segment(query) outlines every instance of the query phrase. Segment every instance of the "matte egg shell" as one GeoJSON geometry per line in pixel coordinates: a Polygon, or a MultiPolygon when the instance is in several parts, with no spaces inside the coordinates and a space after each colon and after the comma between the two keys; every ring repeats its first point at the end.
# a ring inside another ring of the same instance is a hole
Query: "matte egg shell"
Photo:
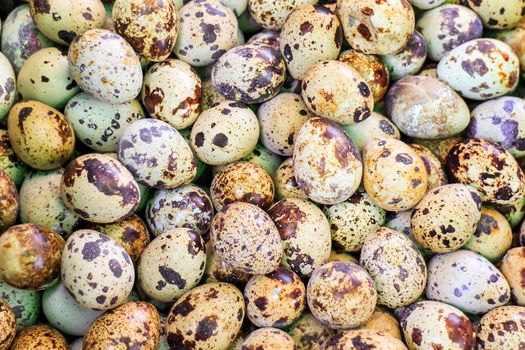
{"type": "Polygon", "coordinates": [[[16,332],[16,325],[15,314],[5,300],[0,299],[0,350],[8,350],[10,346],[15,338],[16,332]]]}
{"type": "Polygon", "coordinates": [[[69,348],[66,340],[63,335],[59,333],[56,329],[46,325],[36,325],[28,328],[19,333],[12,344],[10,350],[47,350],[51,349],[56,350],[68,350],[69,348]]]}
{"type": "Polygon", "coordinates": [[[261,328],[254,331],[243,341],[241,345],[241,349],[270,349],[291,350],[295,350],[296,346],[292,338],[286,333],[276,328],[269,327],[267,328],[261,328]]]}
{"type": "Polygon", "coordinates": [[[291,12],[296,8],[304,4],[313,4],[317,3],[317,0],[283,0],[276,2],[269,2],[262,0],[248,0],[248,4],[249,12],[256,23],[265,29],[280,30],[286,22],[291,12]]]}
{"type": "Polygon", "coordinates": [[[289,198],[308,199],[308,195],[299,187],[295,179],[294,174],[293,163],[293,159],[291,156],[281,163],[277,169],[273,177],[275,189],[275,194],[277,199],[289,198]]]}
{"type": "Polygon", "coordinates": [[[330,338],[325,349],[330,350],[344,349],[347,350],[357,350],[368,347],[371,349],[384,350],[407,350],[407,348],[402,341],[382,332],[365,329],[360,329],[358,330],[350,330],[339,333],[330,338]]]}
{"type": "Polygon", "coordinates": [[[19,205],[20,201],[16,186],[10,177],[4,171],[0,170],[0,232],[13,225],[16,221],[19,209],[19,205]]]}
{"type": "Polygon", "coordinates": [[[510,285],[513,299],[519,306],[525,306],[525,247],[516,247],[507,251],[501,262],[500,270],[510,285]]]}
{"type": "Polygon", "coordinates": [[[513,306],[501,306],[493,310],[484,315],[481,319],[478,326],[478,349],[483,350],[509,350],[518,349],[525,345],[525,307],[513,306]]]}
{"type": "Polygon", "coordinates": [[[16,327],[18,331],[20,331],[36,323],[41,310],[41,293],[37,291],[25,289],[21,289],[11,286],[5,282],[0,280],[0,298],[5,300],[12,310],[16,318],[16,327]]]}

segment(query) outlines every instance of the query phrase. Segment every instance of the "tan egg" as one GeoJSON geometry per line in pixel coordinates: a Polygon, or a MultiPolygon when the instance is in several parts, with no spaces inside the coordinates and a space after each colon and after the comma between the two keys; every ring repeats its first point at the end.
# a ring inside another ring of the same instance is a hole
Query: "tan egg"
{"type": "Polygon", "coordinates": [[[259,124],[255,113],[245,105],[241,103],[226,100],[202,112],[192,128],[190,138],[190,144],[197,156],[205,163],[213,165],[223,165],[240,159],[246,156],[252,152],[256,145],[259,137],[259,124]]]}
{"type": "Polygon", "coordinates": [[[289,72],[292,77],[299,80],[304,79],[306,73],[315,63],[325,60],[335,60],[339,54],[342,44],[342,28],[337,16],[321,5],[309,4],[304,4],[295,8],[286,19],[280,35],[280,50],[285,60],[289,72]]]}
{"type": "Polygon", "coordinates": [[[59,333],[56,329],[46,325],[35,325],[27,328],[19,333],[12,344],[10,350],[68,350],[69,348],[66,340],[63,335],[59,333]]]}
{"type": "Polygon", "coordinates": [[[407,305],[417,300],[423,293],[426,285],[427,277],[427,268],[423,257],[417,248],[403,234],[388,228],[380,228],[367,236],[361,250],[360,259],[360,264],[370,275],[374,281],[377,292],[377,303],[388,307],[392,309],[407,305]]]}
{"type": "Polygon", "coordinates": [[[386,350],[407,350],[407,348],[402,341],[382,332],[366,329],[360,329],[356,330],[350,330],[339,333],[330,338],[325,349],[328,350],[336,350],[340,349],[349,350],[359,350],[369,348],[369,349],[386,350]]]}
{"type": "Polygon", "coordinates": [[[478,349],[483,350],[515,350],[525,345],[525,307],[515,306],[502,306],[491,311],[484,315],[481,319],[478,326],[478,349]]]}
{"type": "Polygon", "coordinates": [[[381,56],[382,60],[388,68],[390,73],[390,77],[394,82],[404,77],[417,74],[423,66],[427,57],[427,45],[422,34],[415,30],[410,37],[406,47],[396,54],[392,54],[381,56]]]}
{"type": "Polygon", "coordinates": [[[144,350],[157,350],[160,333],[160,318],[158,313],[154,306],[145,302],[129,302],[105,313],[98,318],[91,326],[84,337],[83,344],[83,349],[101,350],[127,348],[129,349],[134,348],[144,350]]]}
{"type": "Polygon", "coordinates": [[[16,186],[8,174],[1,170],[0,171],[0,232],[8,228],[13,225],[16,221],[18,213],[20,201],[16,186]]]}
{"type": "Polygon", "coordinates": [[[310,312],[306,311],[288,330],[288,334],[291,336],[299,350],[325,350],[325,345],[330,337],[335,333],[335,331],[326,326],[322,325],[310,312]]]}
{"type": "Polygon", "coordinates": [[[353,68],[345,63],[333,60],[316,62],[305,74],[301,83],[302,96],[308,108],[314,113],[319,116],[329,118],[341,124],[353,124],[364,120],[369,117],[374,106],[374,101],[369,87],[360,74],[353,68]]]}
{"type": "Polygon", "coordinates": [[[387,1],[365,0],[338,0],[337,4],[337,8],[339,16],[343,25],[344,34],[347,41],[352,44],[352,47],[367,54],[375,54],[384,55],[395,54],[401,50],[406,46],[411,35],[415,28],[415,18],[413,9],[406,0],[391,0],[387,1]]]}
{"type": "Polygon", "coordinates": [[[72,42],[68,52],[70,74],[83,91],[100,101],[115,104],[119,104],[129,102],[135,99],[140,92],[143,78],[139,57],[125,39],[114,33],[104,29],[92,29],[79,36],[72,42]]]}
{"type": "Polygon", "coordinates": [[[133,287],[135,276],[133,264],[128,254],[117,242],[105,235],[93,230],[86,229],[76,231],[69,236],[62,256],[61,271],[62,283],[79,304],[85,307],[97,310],[106,310],[114,308],[125,302],[133,287]]]}
{"type": "Polygon", "coordinates": [[[332,250],[328,259],[326,262],[339,261],[343,261],[350,262],[355,264],[359,264],[359,260],[354,256],[346,252],[339,252],[335,250],[332,250]]]}
{"type": "Polygon", "coordinates": [[[195,73],[189,64],[183,61],[174,59],[167,59],[166,61],[152,65],[145,74],[141,93],[141,97],[144,105],[150,116],[167,122],[178,130],[186,128],[192,125],[198,117],[201,110],[202,86],[200,77],[195,73]]]}
{"type": "Polygon", "coordinates": [[[138,185],[129,171],[118,161],[108,155],[100,154],[87,154],[74,159],[66,168],[62,176],[61,193],[65,205],[85,220],[96,223],[111,223],[126,218],[133,214],[140,201],[140,194],[138,185]]]}
{"type": "Polygon", "coordinates": [[[167,231],[153,240],[145,249],[140,259],[137,270],[139,284],[146,295],[156,300],[167,303],[174,301],[183,294],[197,285],[203,276],[206,262],[206,254],[204,241],[200,235],[191,229],[183,228],[178,228],[173,230],[167,231]]]}
{"type": "Polygon", "coordinates": [[[421,145],[417,144],[409,144],[410,148],[420,157],[424,164],[428,179],[427,192],[434,188],[444,185],[448,183],[448,181],[443,168],[438,158],[427,148],[421,145]]]}
{"type": "Polygon", "coordinates": [[[483,207],[481,210],[481,217],[477,224],[476,230],[471,238],[463,247],[467,249],[478,253],[490,261],[494,262],[505,254],[511,247],[513,239],[512,228],[504,216],[494,209],[483,207]]]}
{"type": "Polygon", "coordinates": [[[294,9],[304,4],[316,4],[317,0],[283,0],[276,2],[267,2],[263,0],[248,0],[248,6],[249,12],[256,23],[265,29],[278,30],[282,28],[290,14],[294,9]]]}
{"type": "Polygon", "coordinates": [[[366,321],[372,314],[376,305],[377,297],[377,293],[372,279],[366,271],[358,265],[349,262],[339,261],[336,261],[327,263],[314,271],[307,285],[307,297],[308,307],[317,320],[328,327],[336,329],[347,329],[357,327],[366,321]]]}
{"type": "Polygon", "coordinates": [[[296,350],[297,348],[292,338],[287,333],[275,328],[270,327],[266,328],[261,328],[254,331],[244,340],[241,346],[240,350],[247,349],[253,349],[270,350],[274,349],[285,350],[296,350]]]}
{"type": "Polygon", "coordinates": [[[525,3],[521,0],[509,0],[502,2],[495,2],[488,0],[483,0],[479,1],[473,0],[467,0],[463,3],[472,9],[481,19],[486,28],[495,29],[509,29],[514,27],[519,23],[521,18],[522,18],[525,7],[525,3]]]}
{"type": "Polygon", "coordinates": [[[512,299],[520,306],[525,306],[525,247],[516,247],[508,250],[501,261],[500,270],[508,282],[511,288],[512,299]]]}
{"type": "Polygon", "coordinates": [[[210,188],[211,198],[215,208],[218,211],[225,205],[237,202],[246,202],[260,207],[266,209],[272,204],[274,195],[274,185],[271,177],[261,166],[248,162],[237,162],[228,165],[221,169],[215,176],[212,181],[210,188]]]}
{"type": "Polygon", "coordinates": [[[289,198],[308,199],[308,195],[300,188],[295,179],[294,174],[293,163],[293,159],[294,158],[290,157],[280,164],[275,173],[273,177],[275,188],[275,194],[277,199],[289,198]]]}
{"type": "MultiPolygon", "coordinates": [[[[0,120],[2,120],[9,112],[14,103],[15,99],[16,91],[16,82],[15,84],[16,77],[14,72],[13,67],[8,59],[4,54],[5,53],[0,53],[0,87],[2,87],[2,91],[0,94],[0,120]]],[[[5,43],[3,50],[6,51],[5,43]]],[[[4,29],[5,32],[5,26],[4,29]]]]}
{"type": "Polygon", "coordinates": [[[166,323],[167,338],[171,349],[182,349],[190,344],[197,349],[226,349],[239,333],[244,318],[245,310],[243,295],[236,287],[227,283],[214,282],[201,285],[189,291],[178,299],[170,310],[166,323]]]}
{"type": "Polygon", "coordinates": [[[115,223],[103,224],[96,224],[90,223],[87,228],[97,231],[106,235],[114,240],[125,249],[133,262],[136,263],[144,250],[150,242],[149,232],[148,231],[146,225],[139,216],[134,214],[131,216],[115,223]]]}
{"type": "Polygon", "coordinates": [[[124,38],[132,45],[136,52],[148,60],[156,62],[165,60],[169,56],[175,45],[178,31],[179,20],[177,14],[177,9],[173,1],[168,1],[116,0],[112,10],[112,16],[116,32],[124,38]]]}
{"type": "Polygon", "coordinates": [[[365,146],[375,138],[383,138],[390,137],[400,140],[400,133],[396,125],[390,120],[384,116],[373,111],[368,118],[356,124],[344,125],[342,127],[343,129],[351,139],[358,149],[362,152],[365,146]]]}
{"type": "Polygon", "coordinates": [[[224,206],[216,215],[213,220],[210,235],[214,250],[220,259],[232,267],[246,273],[255,274],[265,274],[274,271],[279,265],[281,261],[282,249],[279,232],[269,216],[260,208],[244,202],[238,202],[224,206]]]}
{"type": "Polygon", "coordinates": [[[303,124],[295,142],[293,158],[294,176],[299,186],[308,196],[311,200],[323,204],[336,204],[348,199],[357,189],[361,180],[363,169],[359,154],[356,148],[340,126],[330,119],[316,117],[310,119],[303,124]]]}
{"type": "Polygon", "coordinates": [[[210,77],[202,81],[202,92],[201,107],[202,111],[206,110],[211,107],[215,104],[224,101],[225,97],[220,94],[215,88],[212,82],[210,77]]]}
{"type": "Polygon", "coordinates": [[[368,329],[380,332],[387,334],[396,339],[403,340],[401,333],[399,324],[396,318],[385,309],[381,307],[377,306],[370,318],[359,327],[361,329],[368,329]]]}
{"type": "Polygon", "coordinates": [[[403,211],[414,207],[421,199],[427,190],[428,178],[424,164],[420,157],[406,144],[401,141],[391,138],[385,138],[381,139],[377,139],[367,144],[364,150],[363,157],[364,169],[363,173],[364,187],[366,191],[375,203],[384,209],[390,211],[403,211]]]}
{"type": "Polygon", "coordinates": [[[61,45],[68,45],[78,36],[90,29],[103,27],[106,15],[103,3],[99,0],[74,0],[70,1],[52,0],[30,0],[30,7],[31,15],[39,30],[48,38],[61,45]]]}
{"type": "Polygon", "coordinates": [[[9,138],[14,151],[23,162],[36,169],[47,170],[57,168],[67,162],[71,156],[74,149],[75,137],[73,129],[67,121],[62,113],[55,109],[42,103],[35,101],[23,101],[14,105],[9,114],[8,119],[8,128],[9,138]]]}
{"type": "Polygon", "coordinates": [[[347,252],[356,252],[360,250],[366,237],[384,224],[386,217],[386,212],[372,201],[371,197],[364,191],[358,191],[346,201],[333,205],[324,207],[324,212],[330,224],[331,236],[335,246],[342,249],[347,252]]]}
{"type": "Polygon", "coordinates": [[[204,282],[224,282],[231,283],[238,286],[243,286],[247,283],[251,276],[251,275],[238,270],[224,263],[213,250],[213,247],[210,240],[206,244],[206,249],[207,257],[206,266],[203,278],[204,282]]]}
{"type": "Polygon", "coordinates": [[[312,116],[305,104],[300,95],[293,93],[287,93],[285,92],[278,95],[261,105],[258,109],[257,114],[261,129],[260,139],[262,144],[273,153],[283,156],[293,156],[294,143],[301,127],[305,121],[312,116]]]}
{"type": "Polygon", "coordinates": [[[30,224],[22,224],[11,227],[0,235],[0,278],[9,284],[17,288],[24,289],[43,289],[55,282],[58,277],[60,270],[60,263],[62,252],[64,248],[64,241],[60,235],[46,227],[30,224]]]}
{"type": "Polygon", "coordinates": [[[463,140],[463,136],[457,135],[459,136],[452,136],[447,138],[434,140],[428,140],[413,138],[412,141],[415,144],[419,144],[427,148],[434,154],[437,156],[443,167],[445,167],[447,157],[449,152],[455,144],[459,143],[463,140]]]}
{"type": "Polygon", "coordinates": [[[3,299],[0,299],[0,350],[8,350],[10,346],[15,338],[16,332],[16,318],[14,313],[7,302],[3,299]]]}

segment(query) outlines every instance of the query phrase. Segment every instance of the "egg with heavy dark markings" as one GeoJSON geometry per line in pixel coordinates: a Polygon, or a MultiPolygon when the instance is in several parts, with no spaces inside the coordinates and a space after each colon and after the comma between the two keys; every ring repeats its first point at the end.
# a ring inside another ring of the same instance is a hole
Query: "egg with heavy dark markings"
{"type": "Polygon", "coordinates": [[[18,188],[21,185],[25,177],[29,170],[27,165],[21,161],[14,151],[11,144],[8,134],[7,130],[0,129],[0,170],[4,171],[13,181],[18,188]]]}
{"type": "Polygon", "coordinates": [[[367,348],[381,350],[407,350],[407,348],[402,341],[382,332],[366,329],[361,329],[357,330],[350,330],[339,333],[330,338],[325,349],[330,350],[344,349],[347,350],[358,350],[367,348]]]}
{"type": "Polygon", "coordinates": [[[10,350],[47,350],[51,349],[56,350],[69,350],[68,345],[66,340],[63,335],[55,329],[47,325],[36,325],[28,328],[17,334],[17,336],[12,344],[10,350]]]}
{"type": "Polygon", "coordinates": [[[16,322],[14,313],[6,301],[0,298],[0,350],[8,350],[11,344],[15,338],[16,332],[16,322]]]}
{"type": "Polygon", "coordinates": [[[495,2],[488,0],[463,0],[464,4],[472,9],[481,19],[485,27],[492,29],[508,29],[515,27],[519,22],[525,11],[525,2],[522,0],[509,0],[502,2],[495,2]]]}
{"type": "Polygon", "coordinates": [[[525,306],[525,247],[514,247],[516,248],[509,249],[503,257],[501,261],[500,270],[510,285],[512,297],[518,305],[525,306]]]}
{"type": "Polygon", "coordinates": [[[298,350],[325,350],[325,345],[328,340],[335,332],[328,327],[323,325],[318,321],[315,318],[310,312],[306,311],[302,315],[294,324],[290,326],[288,333],[297,345],[298,350]]]}
{"type": "Polygon", "coordinates": [[[270,46],[277,51],[281,50],[280,49],[280,32],[272,30],[264,30],[254,34],[246,43],[258,44],[262,44],[270,46]]]}
{"type": "Polygon", "coordinates": [[[382,56],[383,61],[389,69],[391,79],[394,81],[398,80],[406,76],[417,74],[420,70],[425,62],[427,57],[427,46],[424,37],[418,31],[414,31],[410,37],[406,47],[398,53],[382,56]]]}
{"type": "Polygon", "coordinates": [[[264,350],[276,349],[285,350],[296,350],[297,348],[292,338],[286,333],[276,328],[270,327],[258,329],[249,334],[246,338],[242,343],[240,347],[241,350],[261,349],[264,350]]]}
{"type": "Polygon", "coordinates": [[[444,185],[448,183],[448,181],[443,168],[438,158],[427,148],[421,145],[417,144],[408,144],[418,155],[422,160],[425,166],[426,172],[427,170],[428,180],[427,191],[440,186],[444,185]]]}
{"type": "Polygon", "coordinates": [[[500,307],[490,311],[481,318],[478,327],[478,338],[477,342],[479,350],[512,350],[521,348],[525,346],[525,307],[513,306],[508,305],[500,307]]]}
{"type": "Polygon", "coordinates": [[[10,177],[4,171],[0,170],[0,232],[8,228],[13,225],[16,221],[19,210],[20,201],[18,192],[16,186],[10,177]]]}
{"type": "Polygon", "coordinates": [[[7,58],[4,54],[0,52],[0,120],[4,119],[5,116],[7,116],[15,101],[16,93],[15,73],[11,64],[7,58]]]}
{"type": "Polygon", "coordinates": [[[293,162],[293,157],[288,158],[280,164],[273,176],[274,183],[275,189],[275,194],[277,199],[289,198],[308,199],[308,195],[300,188],[295,179],[294,175],[293,162]]]}
{"type": "Polygon", "coordinates": [[[20,331],[36,323],[41,310],[41,294],[39,291],[24,289],[20,289],[12,286],[0,279],[0,299],[4,299],[12,310],[16,318],[16,329],[20,331]]]}

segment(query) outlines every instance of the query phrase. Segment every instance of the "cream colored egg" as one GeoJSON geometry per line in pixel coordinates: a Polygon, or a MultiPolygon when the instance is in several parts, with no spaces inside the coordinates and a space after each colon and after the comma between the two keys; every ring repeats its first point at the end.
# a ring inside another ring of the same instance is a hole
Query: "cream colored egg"
{"type": "Polygon", "coordinates": [[[361,329],[357,330],[350,330],[339,333],[335,335],[328,341],[326,350],[335,350],[339,349],[352,350],[358,350],[369,347],[370,349],[385,350],[407,350],[407,348],[402,341],[382,332],[365,329],[361,329]]]}
{"type": "Polygon", "coordinates": [[[280,164],[275,173],[273,177],[274,181],[275,189],[275,194],[277,199],[289,198],[308,199],[308,195],[299,187],[295,179],[294,174],[293,163],[293,159],[294,158],[290,157],[280,164]]]}
{"type": "Polygon", "coordinates": [[[475,0],[466,0],[465,2],[481,19],[485,27],[492,29],[509,29],[515,27],[519,22],[523,15],[525,4],[522,0],[509,0],[502,2],[496,2],[484,0],[479,1],[475,0]]]}
{"type": "Polygon", "coordinates": [[[248,4],[249,12],[255,22],[262,27],[266,29],[279,30],[283,27],[290,13],[296,8],[304,4],[316,4],[318,0],[282,0],[274,2],[269,2],[262,0],[248,0],[248,4]]]}
{"type": "Polygon", "coordinates": [[[484,315],[479,322],[478,331],[478,349],[483,350],[513,350],[523,346],[525,337],[525,308],[518,306],[509,306],[500,307],[493,310],[484,315]]]}
{"type": "Polygon", "coordinates": [[[2,89],[0,93],[0,120],[2,120],[9,112],[14,103],[15,99],[16,93],[15,73],[12,66],[10,62],[4,54],[0,52],[0,86],[2,89]]]}
{"type": "Polygon", "coordinates": [[[516,247],[507,251],[501,262],[500,270],[510,285],[512,296],[516,303],[521,306],[525,306],[525,286],[524,282],[525,260],[525,247],[516,247]]]}
{"type": "Polygon", "coordinates": [[[377,306],[370,318],[359,327],[361,329],[368,329],[384,333],[389,335],[399,340],[403,340],[400,329],[400,325],[395,316],[382,307],[377,306]]]}
{"type": "Polygon", "coordinates": [[[351,139],[354,144],[362,152],[365,146],[376,137],[379,138],[391,137],[400,140],[400,133],[396,125],[391,120],[380,114],[372,111],[371,116],[360,122],[355,124],[343,125],[342,127],[351,139]]]}
{"type": "Polygon", "coordinates": [[[296,346],[292,338],[285,332],[275,328],[269,327],[267,328],[261,328],[254,331],[243,341],[241,345],[241,349],[270,349],[291,350],[295,350],[296,346]]]}

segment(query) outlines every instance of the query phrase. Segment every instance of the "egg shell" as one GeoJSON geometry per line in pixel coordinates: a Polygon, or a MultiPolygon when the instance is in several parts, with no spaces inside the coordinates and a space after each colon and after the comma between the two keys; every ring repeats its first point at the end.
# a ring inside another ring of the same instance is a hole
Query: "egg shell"
{"type": "Polygon", "coordinates": [[[8,120],[8,133],[13,149],[21,160],[35,169],[46,170],[54,169],[65,163],[71,157],[74,147],[75,141],[75,137],[73,129],[62,113],[57,110],[38,101],[25,101],[15,104],[9,113],[8,120]]]}
{"type": "Polygon", "coordinates": [[[314,0],[285,0],[277,2],[267,2],[263,0],[248,0],[248,6],[249,12],[255,22],[262,27],[266,29],[276,30],[280,30],[288,19],[293,10],[305,4],[315,5],[318,1],[314,0]]]}
{"type": "Polygon", "coordinates": [[[41,309],[41,293],[37,291],[25,289],[19,289],[9,285],[5,282],[0,280],[0,298],[5,300],[13,312],[16,318],[16,329],[20,331],[36,323],[41,309]]]}
{"type": "Polygon", "coordinates": [[[0,86],[1,90],[0,95],[0,120],[4,119],[7,116],[15,101],[16,92],[15,73],[12,66],[8,59],[4,54],[0,52],[0,86]]]}
{"type": "Polygon", "coordinates": [[[516,26],[522,17],[525,10],[525,3],[521,0],[509,0],[501,3],[484,0],[480,1],[472,0],[465,0],[464,3],[474,11],[480,17],[483,22],[483,24],[486,28],[495,29],[503,29],[512,28],[516,26]]]}
{"type": "Polygon", "coordinates": [[[359,350],[368,347],[372,349],[385,350],[408,350],[401,340],[392,337],[386,333],[365,329],[361,329],[359,330],[350,330],[339,333],[330,338],[325,349],[330,350],[342,349],[349,350],[359,350]]]}
{"type": "Polygon", "coordinates": [[[291,156],[281,163],[277,169],[273,177],[275,189],[275,195],[277,199],[289,198],[308,199],[308,195],[300,188],[295,179],[294,174],[293,163],[293,159],[291,156]]]}
{"type": "Polygon", "coordinates": [[[518,306],[509,306],[499,307],[490,311],[481,318],[478,327],[478,349],[483,350],[509,350],[518,349],[525,345],[525,308],[518,306]]]}
{"type": "Polygon", "coordinates": [[[382,56],[383,61],[389,69],[391,79],[394,81],[398,80],[406,76],[417,74],[420,70],[425,62],[427,57],[427,46],[425,42],[425,38],[418,31],[414,31],[410,37],[406,47],[398,53],[382,56]]]}
{"type": "MultiPolygon", "coordinates": [[[[447,1],[447,0],[408,0],[410,4],[418,9],[424,10],[428,10],[439,6],[447,1]]],[[[449,1],[448,2],[453,2],[457,0],[455,0],[448,0],[449,1]]]]}
{"type": "Polygon", "coordinates": [[[423,162],[428,176],[428,180],[427,191],[440,186],[444,185],[448,183],[448,181],[443,168],[438,158],[427,148],[421,145],[415,144],[409,144],[410,147],[416,152],[423,162]]]}
{"type": "Polygon", "coordinates": [[[304,79],[306,72],[316,63],[325,60],[333,60],[338,57],[342,44],[342,28],[337,16],[321,5],[309,4],[303,4],[295,8],[286,19],[280,35],[280,50],[283,56],[290,74],[294,78],[300,80],[304,79]]]}
{"type": "Polygon", "coordinates": [[[413,138],[412,141],[413,143],[421,145],[429,149],[439,160],[443,166],[445,166],[447,157],[449,152],[455,144],[463,141],[463,136],[457,135],[441,139],[429,140],[430,139],[413,138]]]}
{"type": "Polygon", "coordinates": [[[500,271],[508,282],[511,288],[512,297],[516,304],[521,306],[525,306],[525,247],[514,247],[516,248],[509,249],[503,257],[501,261],[500,271]]]}
{"type": "Polygon", "coordinates": [[[169,313],[166,322],[166,330],[168,342],[172,349],[184,348],[190,344],[196,348],[209,349],[224,349],[234,340],[241,327],[245,312],[245,308],[242,294],[236,287],[227,283],[215,282],[201,285],[187,292],[176,301],[169,313]]]}
{"type": "Polygon", "coordinates": [[[13,225],[16,221],[19,209],[19,197],[16,186],[10,177],[4,171],[0,170],[0,232],[8,228],[13,225]]]}
{"type": "Polygon", "coordinates": [[[8,350],[10,346],[15,338],[16,332],[16,321],[14,313],[6,301],[0,298],[0,350],[8,350]]]}
{"type": "Polygon", "coordinates": [[[100,101],[115,104],[130,102],[138,96],[142,85],[142,70],[139,59],[128,42],[116,34],[104,29],[92,29],[79,36],[72,42],[68,52],[69,68],[71,75],[82,90],[100,101]]]}
{"type": "Polygon", "coordinates": [[[254,331],[242,342],[240,349],[272,349],[289,350],[293,350],[297,349],[297,348],[292,338],[286,333],[278,329],[270,327],[265,328],[261,328],[254,331]]]}
{"type": "Polygon", "coordinates": [[[522,78],[525,72],[523,69],[525,66],[525,42],[523,41],[523,37],[525,34],[525,21],[520,20],[517,27],[513,30],[508,30],[496,31],[496,35],[495,38],[501,40],[510,46],[516,54],[518,56],[522,70],[522,78]]]}
{"type": "Polygon", "coordinates": [[[362,152],[365,146],[376,137],[379,138],[392,137],[390,138],[400,139],[400,133],[396,125],[390,120],[384,116],[373,111],[368,118],[356,124],[342,125],[342,127],[345,132],[350,138],[356,147],[362,152]]]}
{"type": "Polygon", "coordinates": [[[251,275],[234,268],[225,263],[218,256],[213,250],[213,247],[210,240],[206,244],[207,260],[203,279],[205,283],[212,282],[225,282],[233,284],[242,288],[247,283],[251,276],[251,275]]]}
{"type": "Polygon", "coordinates": [[[47,350],[51,349],[56,350],[68,350],[69,348],[66,340],[63,335],[59,333],[56,329],[46,325],[35,325],[37,326],[32,326],[18,333],[10,349],[11,350],[47,350]]]}
{"type": "Polygon", "coordinates": [[[224,0],[220,2],[222,3],[226,6],[232,10],[237,17],[243,13],[244,13],[247,8],[248,4],[248,0],[224,0]]]}
{"type": "Polygon", "coordinates": [[[180,9],[178,14],[180,21],[178,34],[174,52],[179,59],[184,61],[195,67],[202,67],[214,63],[221,55],[238,44],[238,21],[233,11],[218,0],[194,0],[186,4],[180,9]]]}
{"type": "Polygon", "coordinates": [[[368,143],[363,152],[364,175],[363,180],[365,190],[375,203],[384,209],[390,211],[401,211],[409,209],[415,206],[422,198],[427,188],[428,178],[424,164],[417,154],[406,144],[401,141],[391,138],[384,138],[382,139],[376,139],[368,143]]]}
{"type": "Polygon", "coordinates": [[[412,304],[402,310],[398,318],[400,323],[406,344],[410,350],[419,350],[442,347],[443,349],[458,350],[474,350],[476,347],[476,333],[475,329],[466,315],[458,309],[444,303],[433,301],[420,301],[412,304]]]}
{"type": "Polygon", "coordinates": [[[201,106],[201,110],[203,111],[211,107],[215,104],[224,101],[225,97],[220,94],[215,88],[212,82],[210,77],[202,81],[202,91],[201,106]]]}
{"type": "Polygon", "coordinates": [[[265,274],[273,271],[280,265],[282,252],[281,240],[277,229],[268,214],[258,207],[244,202],[237,202],[225,206],[216,214],[213,220],[210,235],[214,250],[225,263],[241,271],[252,274],[265,274]]]}
{"type": "Polygon", "coordinates": [[[328,340],[335,332],[335,331],[326,326],[322,325],[310,312],[307,311],[289,328],[288,333],[292,338],[297,346],[298,350],[325,350],[325,345],[328,340]]]}
{"type": "Polygon", "coordinates": [[[217,165],[226,164],[240,159],[248,155],[256,146],[259,135],[259,124],[255,113],[245,105],[241,103],[225,100],[201,113],[192,128],[190,139],[190,145],[198,157],[205,163],[213,165],[217,165]]]}
{"type": "Polygon", "coordinates": [[[93,323],[84,337],[83,346],[84,349],[100,350],[107,349],[112,347],[117,348],[136,348],[146,350],[157,350],[157,346],[159,341],[160,327],[160,318],[158,313],[154,306],[146,302],[129,302],[105,313],[101,316],[93,323]]]}
{"type": "Polygon", "coordinates": [[[401,50],[406,46],[415,26],[414,10],[406,0],[379,1],[371,0],[337,0],[337,10],[342,23],[345,37],[348,42],[352,43],[352,47],[367,54],[377,54],[384,55],[395,54],[401,50]]]}
{"type": "Polygon", "coordinates": [[[308,108],[314,113],[319,116],[329,118],[341,124],[353,124],[364,120],[369,117],[373,109],[374,103],[373,97],[369,87],[359,72],[347,64],[342,62],[332,60],[330,61],[321,61],[314,64],[310,68],[305,74],[301,83],[302,96],[308,108]]]}
{"type": "Polygon", "coordinates": [[[475,100],[485,100],[503,95],[513,90],[518,85],[519,71],[519,63],[518,58],[508,45],[498,40],[484,38],[482,39],[474,39],[459,46],[450,51],[439,63],[437,67],[437,73],[439,78],[464,97],[475,100]]]}
{"type": "Polygon", "coordinates": [[[133,264],[128,254],[119,244],[107,236],[94,230],[85,229],[73,232],[66,242],[66,247],[62,256],[61,269],[61,277],[64,285],[78,303],[85,307],[97,310],[106,310],[114,308],[125,302],[132,289],[135,276],[133,264]]]}
{"type": "Polygon", "coordinates": [[[372,314],[376,305],[377,298],[377,294],[373,280],[367,272],[357,264],[341,261],[333,261],[325,264],[314,271],[307,285],[307,297],[308,307],[317,320],[329,327],[335,329],[344,329],[355,328],[367,320],[372,314]]]}
{"type": "Polygon", "coordinates": [[[254,34],[247,42],[253,44],[262,44],[270,46],[277,51],[281,50],[280,49],[280,31],[270,30],[262,30],[262,31],[254,34]]]}
{"type": "Polygon", "coordinates": [[[11,144],[8,134],[7,130],[0,129],[0,170],[4,171],[13,181],[18,188],[21,185],[29,169],[27,165],[21,161],[14,151],[11,144]]]}
{"type": "Polygon", "coordinates": [[[308,196],[311,200],[323,204],[336,204],[348,199],[357,189],[361,180],[363,169],[358,151],[341,127],[331,120],[326,118],[314,117],[304,123],[300,130],[295,143],[293,158],[294,175],[298,185],[308,196]]]}
{"type": "Polygon", "coordinates": [[[399,323],[395,317],[383,308],[377,305],[373,313],[359,328],[377,331],[389,335],[394,338],[398,339],[402,341],[403,340],[400,329],[399,323]]]}

